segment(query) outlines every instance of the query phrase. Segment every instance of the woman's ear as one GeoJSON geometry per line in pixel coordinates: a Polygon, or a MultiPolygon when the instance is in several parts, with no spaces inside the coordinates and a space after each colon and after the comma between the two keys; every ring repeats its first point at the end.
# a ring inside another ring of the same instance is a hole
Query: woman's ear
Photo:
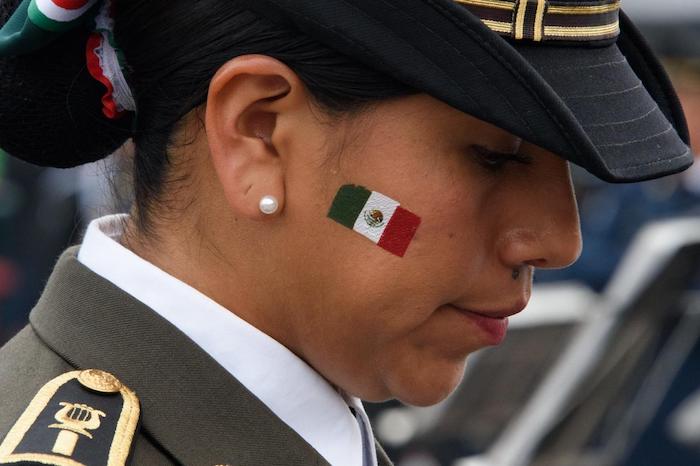
{"type": "Polygon", "coordinates": [[[280,154],[282,149],[274,144],[278,118],[284,112],[292,112],[306,101],[302,83],[296,74],[282,62],[264,55],[247,55],[232,59],[220,68],[211,82],[206,106],[205,125],[212,163],[228,203],[236,216],[256,220],[273,216],[260,211],[260,200],[266,196],[274,196],[278,202],[277,215],[283,210],[285,203],[285,178],[284,161],[280,154]]]}

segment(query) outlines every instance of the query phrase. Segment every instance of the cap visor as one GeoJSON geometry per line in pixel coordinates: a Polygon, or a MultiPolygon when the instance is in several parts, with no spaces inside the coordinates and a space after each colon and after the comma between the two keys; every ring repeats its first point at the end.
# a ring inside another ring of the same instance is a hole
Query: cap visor
{"type": "Polygon", "coordinates": [[[592,172],[609,181],[619,182],[644,180],[678,172],[688,167],[693,159],[690,149],[680,138],[676,130],[634,71],[617,45],[598,48],[530,45],[520,44],[511,44],[536,70],[560,97],[578,121],[598,153],[601,162],[592,172]]]}

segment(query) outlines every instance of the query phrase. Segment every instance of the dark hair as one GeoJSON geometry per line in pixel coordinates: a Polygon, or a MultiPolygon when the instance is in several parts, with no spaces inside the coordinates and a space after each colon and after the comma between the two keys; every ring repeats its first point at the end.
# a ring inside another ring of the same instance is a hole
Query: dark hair
{"type": "MultiPolygon", "coordinates": [[[[133,185],[137,226],[143,232],[149,233],[152,218],[163,210],[167,184],[172,164],[168,154],[180,122],[186,114],[205,103],[210,81],[218,69],[233,57],[248,54],[264,54],[278,59],[294,70],[307,87],[317,107],[331,118],[358,112],[379,101],[417,92],[411,88],[318,42],[292,26],[279,24],[245,9],[235,0],[114,0],[115,38],[124,55],[127,66],[125,75],[136,100],[137,112],[118,120],[109,120],[101,114],[101,98],[105,90],[85,69],[85,46],[89,29],[72,31],[45,48],[29,56],[0,59],[0,146],[11,154],[40,165],[71,166],[101,159],[117,149],[131,136],[134,142],[133,185]]],[[[0,0],[0,24],[4,24],[20,0],[0,0]]]]}
{"type": "Polygon", "coordinates": [[[298,30],[276,24],[245,9],[232,0],[117,0],[115,21],[115,39],[123,51],[129,67],[127,78],[137,103],[138,110],[134,136],[135,147],[134,182],[138,226],[142,230],[148,230],[149,219],[157,209],[167,176],[169,160],[167,150],[178,123],[184,115],[205,102],[211,78],[222,65],[233,57],[253,53],[267,55],[278,59],[294,70],[305,84],[321,110],[332,116],[359,111],[373,102],[415,92],[410,88],[319,43],[298,30]]]}

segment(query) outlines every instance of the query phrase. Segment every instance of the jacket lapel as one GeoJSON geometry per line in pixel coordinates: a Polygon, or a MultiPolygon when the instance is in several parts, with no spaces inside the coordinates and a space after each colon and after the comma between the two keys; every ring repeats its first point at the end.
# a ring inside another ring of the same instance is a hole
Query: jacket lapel
{"type": "Polygon", "coordinates": [[[375,445],[377,454],[378,466],[393,466],[393,464],[386,453],[381,446],[378,441],[375,441],[375,445]]]}
{"type": "Polygon", "coordinates": [[[52,349],[77,368],[96,368],[112,372],[137,393],[142,407],[142,428],[181,463],[202,465],[229,464],[236,465],[267,466],[275,464],[294,465],[329,465],[326,461],[294,431],[285,424],[249,391],[185,335],[150,309],[77,261],[77,245],[65,251],[59,260],[39,302],[30,315],[30,321],[36,332],[52,349]]]}

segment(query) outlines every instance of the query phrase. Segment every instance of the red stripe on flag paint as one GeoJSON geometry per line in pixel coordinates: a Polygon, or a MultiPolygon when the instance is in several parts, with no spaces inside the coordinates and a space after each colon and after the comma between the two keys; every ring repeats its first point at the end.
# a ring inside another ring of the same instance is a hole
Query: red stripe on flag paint
{"type": "Polygon", "coordinates": [[[403,257],[421,221],[419,217],[411,212],[399,206],[391,218],[378,243],[379,246],[400,257],[403,257]]]}
{"type": "Polygon", "coordinates": [[[69,10],[76,10],[81,8],[85,6],[90,0],[51,0],[57,6],[69,10]]]}

